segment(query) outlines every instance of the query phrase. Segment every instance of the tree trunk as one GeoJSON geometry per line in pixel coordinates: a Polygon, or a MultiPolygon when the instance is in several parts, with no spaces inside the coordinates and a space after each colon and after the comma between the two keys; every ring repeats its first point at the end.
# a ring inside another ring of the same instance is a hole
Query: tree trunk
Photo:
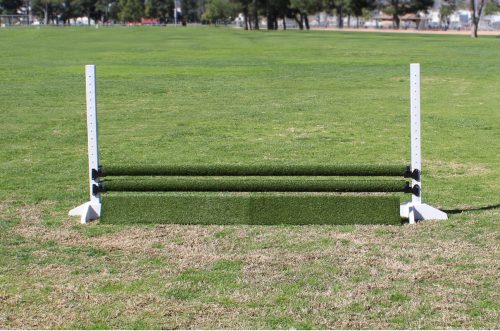
{"type": "Polygon", "coordinates": [[[254,28],[255,30],[259,30],[259,23],[258,10],[256,0],[253,0],[253,8],[254,28]]]}
{"type": "Polygon", "coordinates": [[[310,30],[309,22],[308,17],[308,15],[307,14],[303,14],[303,17],[306,29],[309,30],[310,30]]]}
{"type": "Polygon", "coordinates": [[[244,20],[244,30],[249,30],[248,13],[248,6],[245,6],[243,10],[244,20]]]}
{"type": "Polygon", "coordinates": [[[286,17],[284,14],[283,19],[283,30],[286,30],[287,29],[286,22],[286,17]]]}
{"type": "Polygon", "coordinates": [[[49,8],[48,2],[46,2],[45,7],[44,11],[43,9],[44,15],[44,25],[48,25],[48,14],[49,10],[48,6],[49,8]]]}
{"type": "Polygon", "coordinates": [[[471,36],[473,38],[477,38],[477,32],[475,26],[476,26],[475,22],[476,10],[476,5],[475,0],[470,0],[471,13],[472,17],[471,36]]]}
{"type": "Polygon", "coordinates": [[[302,14],[300,14],[299,19],[295,14],[294,20],[295,18],[295,20],[299,26],[299,29],[302,30],[304,29],[304,27],[302,19],[302,14]]]}
{"type": "Polygon", "coordinates": [[[396,13],[394,13],[393,16],[393,21],[395,29],[398,29],[399,31],[400,25],[400,19],[398,14],[396,13]]]}
{"type": "Polygon", "coordinates": [[[476,22],[473,27],[473,38],[478,38],[478,24],[479,26],[478,22],[476,22]]]}
{"type": "Polygon", "coordinates": [[[472,0],[470,2],[471,6],[472,18],[471,37],[473,38],[477,38],[478,36],[478,30],[480,19],[486,0],[472,0]],[[480,2],[476,4],[476,1],[480,2]]]}
{"type": "Polygon", "coordinates": [[[338,24],[338,28],[341,29],[343,28],[343,8],[344,7],[340,6],[337,8],[338,24]]]}
{"type": "Polygon", "coordinates": [[[274,13],[268,13],[267,18],[267,26],[268,30],[277,30],[278,28],[277,19],[277,15],[274,13]]]}

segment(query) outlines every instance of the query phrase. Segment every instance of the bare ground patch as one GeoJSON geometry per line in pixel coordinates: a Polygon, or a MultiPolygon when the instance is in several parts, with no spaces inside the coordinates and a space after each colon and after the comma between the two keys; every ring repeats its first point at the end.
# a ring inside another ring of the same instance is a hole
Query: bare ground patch
{"type": "MultiPolygon", "coordinates": [[[[56,227],[47,227],[42,222],[44,210],[50,209],[50,204],[20,207],[16,212],[21,222],[11,231],[25,240],[12,249],[30,252],[22,258],[8,255],[0,290],[0,327],[5,328],[62,328],[66,327],[151,328],[402,328],[495,328],[500,315],[499,298],[500,249],[498,225],[480,233],[481,221],[470,218],[458,224],[452,221],[423,223],[416,226],[216,226],[160,225],[151,227],[131,226],[91,235],[88,229],[101,229],[99,223],[81,227],[72,220],[66,220],[56,227]]],[[[487,215],[498,215],[498,210],[488,210],[487,215]]]]}

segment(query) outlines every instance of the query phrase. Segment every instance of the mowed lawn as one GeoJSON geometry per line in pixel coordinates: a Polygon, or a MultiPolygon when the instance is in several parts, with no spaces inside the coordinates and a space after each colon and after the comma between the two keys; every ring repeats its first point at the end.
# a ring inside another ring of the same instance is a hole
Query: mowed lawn
{"type": "Polygon", "coordinates": [[[288,31],[248,32],[233,29],[192,27],[184,28],[80,28],[0,29],[0,328],[486,328],[500,328],[500,155],[500,39],[492,37],[470,38],[463,36],[288,31]],[[409,161],[409,64],[417,61],[422,67],[423,199],[449,212],[449,221],[427,221],[414,226],[148,226],[78,225],[78,220],[67,216],[67,210],[87,200],[84,64],[97,64],[101,163],[195,164],[228,163],[308,164],[329,163],[397,163],[409,161]]]}

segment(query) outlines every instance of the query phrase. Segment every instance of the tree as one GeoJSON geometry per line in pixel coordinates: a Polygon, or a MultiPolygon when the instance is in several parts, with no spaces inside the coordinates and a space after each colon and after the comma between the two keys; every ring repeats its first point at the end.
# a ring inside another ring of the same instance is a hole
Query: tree
{"type": "Polygon", "coordinates": [[[61,23],[66,24],[69,19],[81,16],[83,16],[79,7],[75,5],[74,0],[61,0],[56,2],[52,1],[50,8],[50,15],[51,19],[56,19],[57,24],[61,23]]]}
{"type": "Polygon", "coordinates": [[[441,3],[440,11],[441,21],[450,24],[450,16],[457,10],[458,4],[458,0],[446,0],[441,3]]]}
{"type": "Polygon", "coordinates": [[[0,0],[0,13],[7,14],[16,14],[18,9],[22,6],[22,0],[0,0]]]}
{"type": "Polygon", "coordinates": [[[238,4],[239,8],[240,8],[243,15],[244,21],[244,29],[247,30],[251,29],[251,26],[249,18],[250,12],[250,8],[253,1],[251,0],[232,0],[232,2],[238,4]]]}
{"type": "Polygon", "coordinates": [[[267,0],[262,4],[264,8],[267,19],[267,26],[268,30],[278,30],[278,18],[282,18],[285,19],[286,14],[288,10],[288,0],[267,0]]]}
{"type": "Polygon", "coordinates": [[[72,6],[77,7],[80,15],[77,16],[84,16],[88,18],[88,25],[90,25],[90,22],[92,18],[95,22],[96,21],[100,18],[100,15],[96,8],[96,0],[72,0],[72,6]]]}
{"type": "Polygon", "coordinates": [[[95,6],[96,13],[100,16],[100,21],[104,23],[111,21],[109,20],[114,20],[118,18],[118,1],[116,0],[97,0],[95,6]]]}
{"type": "Polygon", "coordinates": [[[259,16],[258,12],[259,6],[259,2],[256,0],[252,0],[252,7],[251,5],[252,11],[253,21],[254,21],[253,25],[253,29],[258,30],[259,30],[259,16]]]}
{"type": "Polygon", "coordinates": [[[319,11],[323,9],[323,4],[321,0],[290,0],[290,7],[292,15],[296,21],[299,26],[301,30],[305,27],[308,31],[310,27],[309,25],[308,15],[319,11]]]}
{"type": "Polygon", "coordinates": [[[393,23],[395,28],[399,30],[400,24],[400,16],[411,13],[416,13],[420,11],[425,10],[433,6],[435,0],[383,0],[382,4],[384,12],[393,16],[393,23]]]}
{"type": "Polygon", "coordinates": [[[471,35],[472,38],[477,38],[478,36],[478,32],[479,22],[484,8],[487,3],[488,0],[470,0],[470,7],[472,24],[471,35]]]}
{"type": "Polygon", "coordinates": [[[350,13],[356,17],[357,21],[357,27],[359,27],[359,17],[363,16],[366,10],[370,11],[376,8],[376,0],[351,0],[349,4],[349,9],[350,13]]]}
{"type": "Polygon", "coordinates": [[[119,19],[124,22],[139,22],[141,18],[144,14],[144,8],[142,0],[120,0],[120,5],[121,9],[118,15],[119,19]]]}
{"type": "Polygon", "coordinates": [[[484,13],[487,15],[491,15],[499,12],[500,10],[500,1],[496,2],[493,0],[489,1],[487,1],[487,3],[484,8],[484,13]]]}
{"type": "MultiPolygon", "coordinates": [[[[175,6],[174,1],[168,0],[147,0],[145,7],[145,16],[151,18],[159,18],[161,22],[166,22],[169,20],[174,20],[174,8],[175,6]]],[[[181,4],[181,8],[183,8],[182,6],[181,4]]]]}
{"type": "Polygon", "coordinates": [[[337,24],[338,28],[343,28],[343,19],[346,13],[347,12],[348,12],[351,7],[351,0],[325,0],[326,8],[329,12],[334,10],[337,16],[337,24]]]}
{"type": "Polygon", "coordinates": [[[61,5],[62,0],[32,0],[31,7],[32,5],[32,12],[37,16],[43,16],[43,21],[45,25],[49,24],[49,21],[53,18],[54,8],[61,5]]]}
{"type": "Polygon", "coordinates": [[[200,21],[201,17],[205,10],[206,2],[208,1],[204,0],[181,0],[181,5],[183,18],[186,19],[191,22],[196,22],[200,21]]]}
{"type": "Polygon", "coordinates": [[[202,16],[203,19],[216,24],[218,20],[223,20],[225,21],[230,18],[235,16],[235,15],[238,10],[236,6],[228,0],[208,0],[205,13],[202,16]]]}
{"type": "Polygon", "coordinates": [[[244,26],[245,30],[253,29],[258,31],[259,27],[259,14],[269,14],[268,6],[273,6],[273,1],[278,3],[284,0],[275,0],[277,1],[269,0],[228,0],[235,5],[235,8],[239,8],[239,11],[243,14],[244,18],[244,26]]]}
{"type": "Polygon", "coordinates": [[[160,15],[159,11],[160,7],[160,5],[159,1],[153,0],[146,0],[144,6],[144,17],[151,18],[158,18],[160,15]]]}

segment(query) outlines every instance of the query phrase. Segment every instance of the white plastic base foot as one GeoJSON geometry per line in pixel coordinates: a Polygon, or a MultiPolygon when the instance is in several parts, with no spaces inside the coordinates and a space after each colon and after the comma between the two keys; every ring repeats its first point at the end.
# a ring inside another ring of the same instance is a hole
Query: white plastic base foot
{"type": "Polygon", "coordinates": [[[98,203],[87,202],[69,211],[68,215],[71,216],[80,216],[81,218],[80,223],[84,224],[91,220],[95,220],[99,218],[101,213],[101,205],[102,204],[98,203]]]}
{"type": "Polygon", "coordinates": [[[444,220],[448,219],[447,214],[440,210],[436,208],[424,203],[420,204],[413,204],[412,202],[408,202],[400,205],[400,216],[403,218],[409,218],[411,224],[412,218],[414,221],[421,220],[444,220]]]}

